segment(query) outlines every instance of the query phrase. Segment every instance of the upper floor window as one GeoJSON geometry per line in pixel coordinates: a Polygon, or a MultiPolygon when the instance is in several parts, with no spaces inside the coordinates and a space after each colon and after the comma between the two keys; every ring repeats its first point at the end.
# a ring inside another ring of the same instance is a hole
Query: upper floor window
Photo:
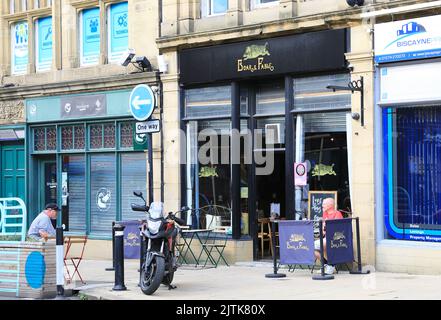
{"type": "Polygon", "coordinates": [[[99,63],[100,50],[100,12],[99,8],[93,8],[91,9],[86,9],[81,12],[79,21],[80,29],[80,35],[79,39],[80,43],[80,66],[86,66],[95,65],[99,63]]]}
{"type": "Polygon", "coordinates": [[[21,1],[22,3],[22,9],[21,7],[22,10],[20,11],[27,11],[27,0],[23,0],[21,1]]]}
{"type": "Polygon", "coordinates": [[[259,8],[264,7],[272,6],[277,4],[280,1],[276,0],[251,0],[251,9],[259,8]]]}
{"type": "Polygon", "coordinates": [[[228,8],[228,0],[202,0],[202,12],[201,12],[203,17],[210,16],[225,14],[227,12],[228,8]]]}
{"type": "Polygon", "coordinates": [[[52,17],[45,17],[36,20],[35,25],[35,35],[36,71],[39,72],[43,71],[47,71],[51,69],[52,61],[53,36],[52,17]]]}
{"type": "Polygon", "coordinates": [[[118,63],[128,48],[128,3],[126,2],[119,3],[113,4],[108,7],[107,15],[108,33],[108,59],[109,63],[118,63]]]}
{"type": "Polygon", "coordinates": [[[28,57],[28,23],[24,21],[15,23],[11,27],[11,75],[18,75],[27,73],[28,57]]]}
{"type": "Polygon", "coordinates": [[[34,9],[36,9],[40,8],[40,0],[34,0],[34,9]]]}
{"type": "Polygon", "coordinates": [[[10,0],[10,3],[9,10],[10,8],[9,12],[10,14],[14,14],[15,12],[15,0],[10,0]]]}

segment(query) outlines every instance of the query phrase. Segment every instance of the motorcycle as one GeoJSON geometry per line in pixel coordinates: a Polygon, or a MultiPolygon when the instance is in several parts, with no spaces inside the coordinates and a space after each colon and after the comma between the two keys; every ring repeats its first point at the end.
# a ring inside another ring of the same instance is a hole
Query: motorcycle
{"type": "Polygon", "coordinates": [[[149,208],[141,192],[134,192],[134,195],[144,200],[144,205],[132,204],[131,206],[133,211],[141,211],[147,213],[147,218],[146,222],[141,228],[141,241],[146,242],[146,255],[142,257],[143,261],[140,271],[140,287],[143,293],[147,295],[153,294],[159,287],[161,283],[168,286],[170,290],[177,288],[171,284],[174,277],[174,272],[178,269],[177,256],[175,251],[176,245],[176,236],[182,231],[180,227],[185,225],[185,221],[175,216],[177,213],[186,211],[191,209],[185,207],[174,213],[170,212],[164,218],[162,202],[152,202],[149,208]]]}

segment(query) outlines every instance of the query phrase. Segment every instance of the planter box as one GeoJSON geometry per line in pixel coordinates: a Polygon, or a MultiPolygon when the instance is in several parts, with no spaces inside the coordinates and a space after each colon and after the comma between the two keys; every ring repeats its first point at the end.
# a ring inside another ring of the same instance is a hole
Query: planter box
{"type": "Polygon", "coordinates": [[[35,298],[39,299],[48,298],[54,298],[56,295],[56,250],[55,241],[50,241],[46,243],[40,242],[0,242],[0,295],[4,296],[26,298],[35,298]]]}

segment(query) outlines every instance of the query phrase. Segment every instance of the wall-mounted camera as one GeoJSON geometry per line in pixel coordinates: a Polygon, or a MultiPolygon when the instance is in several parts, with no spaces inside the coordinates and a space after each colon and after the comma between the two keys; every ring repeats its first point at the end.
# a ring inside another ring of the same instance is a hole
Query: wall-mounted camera
{"type": "Polygon", "coordinates": [[[352,7],[357,6],[363,6],[365,1],[363,0],[346,0],[347,4],[352,7]]]}

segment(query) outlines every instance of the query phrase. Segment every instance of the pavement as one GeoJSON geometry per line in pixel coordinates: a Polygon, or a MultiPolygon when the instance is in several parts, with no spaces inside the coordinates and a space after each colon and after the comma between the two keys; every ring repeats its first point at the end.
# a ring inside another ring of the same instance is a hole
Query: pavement
{"type": "Polygon", "coordinates": [[[313,280],[309,270],[298,270],[291,272],[287,269],[281,269],[278,273],[285,273],[287,278],[275,279],[266,278],[265,275],[273,272],[272,264],[268,262],[261,262],[237,263],[231,267],[223,266],[216,268],[197,269],[191,266],[183,266],[176,271],[173,284],[177,286],[173,291],[162,285],[152,296],[144,295],[138,286],[139,273],[137,271],[140,263],[136,260],[125,260],[125,279],[126,291],[112,291],[115,276],[113,271],[104,271],[113,263],[110,261],[83,260],[80,267],[81,274],[86,282],[85,286],[79,281],[74,281],[69,287],[75,287],[79,292],[80,299],[98,300],[294,300],[298,299],[307,300],[335,299],[340,300],[361,300],[430,299],[441,300],[441,276],[415,275],[377,272],[371,267],[371,273],[366,275],[352,275],[344,271],[335,274],[334,280],[322,281],[313,280]]]}

